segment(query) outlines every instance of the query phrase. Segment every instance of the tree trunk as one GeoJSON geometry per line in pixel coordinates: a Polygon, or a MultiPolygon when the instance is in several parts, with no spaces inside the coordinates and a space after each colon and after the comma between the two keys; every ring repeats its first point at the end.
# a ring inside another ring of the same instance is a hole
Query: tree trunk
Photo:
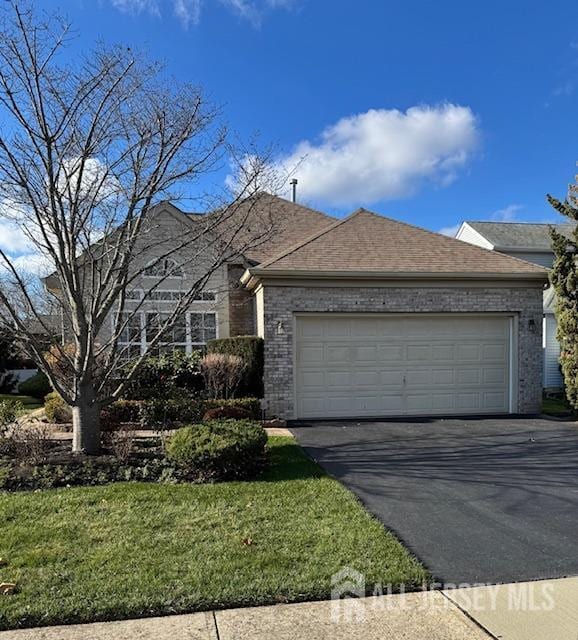
{"type": "Polygon", "coordinates": [[[73,431],[73,452],[94,455],[100,453],[101,444],[100,421],[100,406],[94,399],[94,391],[88,388],[85,392],[80,394],[77,405],[72,407],[73,431]]]}

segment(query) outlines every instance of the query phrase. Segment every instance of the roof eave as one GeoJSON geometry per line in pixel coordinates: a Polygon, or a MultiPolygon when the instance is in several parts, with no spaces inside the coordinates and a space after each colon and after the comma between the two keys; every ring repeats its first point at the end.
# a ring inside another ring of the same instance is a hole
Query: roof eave
{"type": "Polygon", "coordinates": [[[249,289],[255,288],[263,279],[316,279],[369,280],[420,280],[453,281],[458,280],[462,281],[475,280],[526,280],[547,282],[548,276],[547,270],[527,272],[411,272],[341,271],[329,271],[261,268],[257,267],[247,269],[241,279],[242,284],[249,289]]]}

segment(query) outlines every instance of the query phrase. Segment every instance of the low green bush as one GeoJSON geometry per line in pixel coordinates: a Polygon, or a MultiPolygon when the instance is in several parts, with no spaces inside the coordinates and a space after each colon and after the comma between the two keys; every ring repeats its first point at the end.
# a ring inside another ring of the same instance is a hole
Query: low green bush
{"type": "Polygon", "coordinates": [[[180,429],[168,440],[166,448],[167,459],[195,474],[200,474],[206,479],[220,479],[225,480],[249,478],[255,475],[263,466],[265,457],[266,433],[262,426],[256,422],[245,420],[223,420],[192,425],[180,429]]]}
{"type": "Polygon", "coordinates": [[[28,395],[41,400],[52,391],[52,389],[47,377],[44,373],[38,371],[38,373],[19,384],[18,389],[19,393],[23,395],[28,395]]]}
{"type": "Polygon", "coordinates": [[[51,392],[45,396],[44,403],[45,414],[49,422],[59,424],[69,423],[72,422],[72,412],[70,407],[57,392],[51,392]]]}
{"type": "Polygon", "coordinates": [[[190,399],[185,397],[180,399],[154,400],[142,401],[139,413],[140,421],[142,428],[147,429],[167,429],[188,423],[201,421],[204,411],[204,402],[201,400],[190,399]]]}
{"type": "MultiPolygon", "coordinates": [[[[194,397],[202,392],[203,386],[203,381],[200,369],[200,363],[201,355],[195,351],[188,355],[177,350],[169,353],[148,357],[144,360],[135,376],[124,393],[125,398],[133,400],[147,400],[177,398],[184,396],[194,397]]],[[[125,373],[131,370],[131,362],[126,365],[125,373]]]]}
{"type": "Polygon", "coordinates": [[[23,406],[21,402],[15,399],[5,399],[0,401],[0,436],[3,436],[11,425],[15,422],[18,416],[23,409],[23,406]]]}
{"type": "Polygon", "coordinates": [[[246,368],[241,381],[237,390],[237,396],[254,396],[258,398],[263,397],[264,340],[256,336],[233,336],[235,337],[213,339],[208,342],[207,347],[208,353],[216,353],[232,355],[240,357],[246,363],[246,368]]]}
{"type": "Polygon", "coordinates": [[[140,400],[130,400],[122,399],[114,402],[107,407],[107,408],[114,416],[118,423],[136,423],[141,421],[141,411],[144,401],[140,400]]]}

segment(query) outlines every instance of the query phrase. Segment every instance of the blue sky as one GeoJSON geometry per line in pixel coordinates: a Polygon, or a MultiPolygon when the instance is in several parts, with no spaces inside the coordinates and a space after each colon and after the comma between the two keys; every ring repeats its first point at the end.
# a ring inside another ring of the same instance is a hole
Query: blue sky
{"type": "Polygon", "coordinates": [[[277,145],[281,167],[305,155],[301,170],[297,170],[301,201],[339,216],[360,206],[435,230],[452,227],[464,219],[552,221],[557,219],[544,199],[547,191],[562,197],[575,172],[578,153],[578,3],[569,1],[488,0],[480,4],[454,0],[431,1],[259,0],[69,0],[44,2],[38,3],[48,8],[61,7],[80,33],[77,46],[88,47],[97,39],[147,48],[153,58],[165,59],[169,71],[180,79],[196,82],[223,107],[231,127],[245,138],[259,131],[262,139],[277,145]]]}

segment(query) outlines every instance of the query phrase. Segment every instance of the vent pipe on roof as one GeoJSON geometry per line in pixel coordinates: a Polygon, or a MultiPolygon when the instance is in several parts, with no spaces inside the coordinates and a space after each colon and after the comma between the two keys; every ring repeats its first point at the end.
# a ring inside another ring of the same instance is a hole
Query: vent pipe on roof
{"type": "Polygon", "coordinates": [[[296,178],[294,178],[290,180],[291,190],[291,199],[294,204],[296,201],[296,193],[298,181],[296,178]]]}

